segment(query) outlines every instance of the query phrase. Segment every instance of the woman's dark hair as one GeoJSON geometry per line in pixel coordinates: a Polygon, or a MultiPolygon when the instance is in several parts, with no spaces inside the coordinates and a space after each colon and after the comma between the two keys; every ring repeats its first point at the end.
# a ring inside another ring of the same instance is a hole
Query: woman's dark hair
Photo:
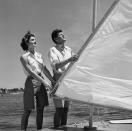
{"type": "Polygon", "coordinates": [[[24,36],[22,39],[21,44],[22,49],[25,51],[29,50],[28,49],[28,45],[27,44],[29,41],[31,37],[35,37],[34,33],[33,35],[29,30],[24,36]]]}
{"type": "Polygon", "coordinates": [[[63,31],[60,29],[56,29],[52,31],[51,35],[53,42],[57,44],[55,38],[57,38],[59,33],[63,31]]]}

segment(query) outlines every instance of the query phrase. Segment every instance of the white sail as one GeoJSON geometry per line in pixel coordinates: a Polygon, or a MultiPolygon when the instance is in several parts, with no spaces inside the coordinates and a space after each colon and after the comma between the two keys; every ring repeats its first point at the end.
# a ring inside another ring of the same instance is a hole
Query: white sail
{"type": "Polygon", "coordinates": [[[80,52],[80,56],[78,61],[71,66],[62,79],[60,79],[60,84],[55,93],[56,95],[60,97],[72,99],[89,103],[97,104],[105,106],[112,107],[124,108],[132,110],[132,0],[119,0],[107,16],[99,26],[92,38],[85,45],[80,52]]]}

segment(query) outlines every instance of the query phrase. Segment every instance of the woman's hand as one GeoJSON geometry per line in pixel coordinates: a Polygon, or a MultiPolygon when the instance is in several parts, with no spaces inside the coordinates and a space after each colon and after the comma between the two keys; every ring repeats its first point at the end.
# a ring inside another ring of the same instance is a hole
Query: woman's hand
{"type": "Polygon", "coordinates": [[[49,91],[53,90],[51,89],[53,88],[49,85],[45,87],[47,88],[46,89],[49,91]]]}
{"type": "Polygon", "coordinates": [[[47,90],[51,90],[52,88],[51,84],[50,84],[44,80],[42,80],[42,82],[46,88],[47,90]]]}
{"type": "Polygon", "coordinates": [[[36,93],[39,92],[40,88],[40,87],[40,86],[36,88],[34,88],[34,95],[38,94],[36,93]]]}

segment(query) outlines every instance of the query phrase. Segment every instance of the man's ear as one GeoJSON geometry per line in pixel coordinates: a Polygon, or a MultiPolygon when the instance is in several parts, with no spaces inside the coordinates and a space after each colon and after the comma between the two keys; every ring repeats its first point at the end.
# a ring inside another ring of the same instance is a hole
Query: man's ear
{"type": "Polygon", "coordinates": [[[54,39],[56,42],[57,44],[58,42],[58,38],[54,38],[54,39]]]}

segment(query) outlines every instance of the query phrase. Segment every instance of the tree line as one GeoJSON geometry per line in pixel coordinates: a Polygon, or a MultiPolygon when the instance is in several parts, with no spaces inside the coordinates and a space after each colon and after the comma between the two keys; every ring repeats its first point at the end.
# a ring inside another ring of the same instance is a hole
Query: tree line
{"type": "Polygon", "coordinates": [[[13,89],[0,88],[0,94],[15,93],[22,92],[25,90],[22,88],[11,88],[13,89]]]}

